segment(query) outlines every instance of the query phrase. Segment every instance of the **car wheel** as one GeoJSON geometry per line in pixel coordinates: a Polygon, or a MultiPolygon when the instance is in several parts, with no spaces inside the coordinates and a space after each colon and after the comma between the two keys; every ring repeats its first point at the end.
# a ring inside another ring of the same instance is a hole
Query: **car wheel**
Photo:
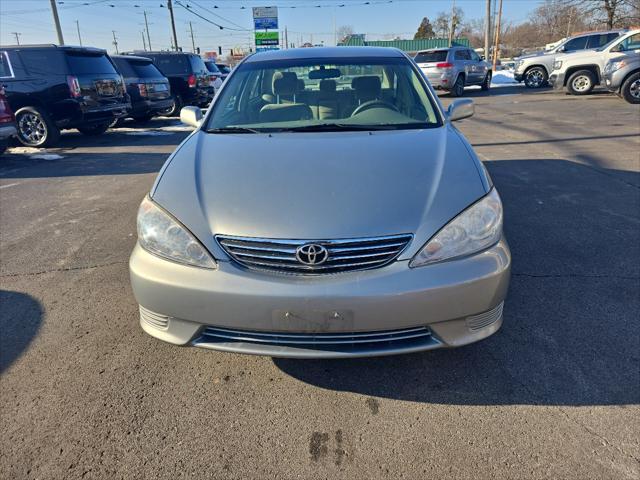
{"type": "Polygon", "coordinates": [[[531,89],[540,88],[546,85],[548,79],[548,75],[546,71],[543,67],[533,67],[525,72],[524,77],[524,83],[526,87],[531,89]]]}
{"type": "Polygon", "coordinates": [[[47,147],[55,144],[58,140],[61,132],[58,128],[44,111],[36,107],[23,107],[16,112],[17,136],[19,141],[24,145],[30,147],[47,147]]]}
{"type": "Polygon", "coordinates": [[[453,97],[460,97],[464,95],[464,77],[460,74],[456,79],[456,80],[449,94],[453,97]]]}
{"type": "Polygon", "coordinates": [[[99,124],[77,127],[77,130],[81,132],[82,134],[90,136],[94,136],[102,134],[107,131],[110,126],[111,122],[106,123],[99,123],[99,124]]]}
{"type": "Polygon", "coordinates": [[[640,103],[640,72],[631,75],[623,84],[621,88],[621,97],[629,103],[636,104],[640,103]]]}
{"type": "Polygon", "coordinates": [[[484,80],[481,85],[481,90],[486,91],[488,91],[490,88],[492,77],[492,72],[488,71],[486,76],[484,80]]]}
{"type": "Polygon", "coordinates": [[[595,86],[595,77],[592,71],[586,70],[579,70],[570,76],[567,82],[567,91],[573,95],[585,95],[590,93],[595,86]]]}
{"type": "Polygon", "coordinates": [[[179,116],[181,108],[183,103],[180,95],[176,95],[172,97],[173,101],[173,105],[166,109],[159,111],[160,115],[172,117],[179,116]]]}

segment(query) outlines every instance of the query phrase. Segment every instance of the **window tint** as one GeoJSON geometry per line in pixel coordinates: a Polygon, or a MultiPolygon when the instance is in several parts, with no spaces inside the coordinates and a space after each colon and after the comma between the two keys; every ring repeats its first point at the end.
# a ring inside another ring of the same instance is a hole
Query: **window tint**
{"type": "Polygon", "coordinates": [[[135,76],[135,72],[133,70],[130,66],[128,61],[126,59],[116,58],[112,58],[112,59],[116,65],[118,71],[125,77],[131,77],[135,76]]]}
{"type": "Polygon", "coordinates": [[[23,64],[29,75],[38,75],[61,74],[66,73],[66,69],[61,64],[58,50],[54,49],[43,50],[37,49],[26,49],[18,51],[23,64]]]}
{"type": "Polygon", "coordinates": [[[10,65],[7,53],[2,51],[0,54],[0,78],[13,77],[13,72],[10,65]]]}
{"type": "Polygon", "coordinates": [[[440,51],[422,52],[418,53],[414,59],[416,63],[446,62],[448,51],[446,50],[442,50],[440,51]]]}
{"type": "Polygon", "coordinates": [[[569,40],[564,46],[564,51],[568,52],[578,50],[585,49],[587,44],[588,36],[582,36],[584,37],[579,37],[569,40]]]}
{"type": "Polygon", "coordinates": [[[229,67],[229,66],[222,64],[216,64],[216,65],[222,73],[228,74],[231,70],[229,67]]]}
{"type": "Polygon", "coordinates": [[[210,61],[206,61],[205,64],[207,68],[210,73],[217,73],[217,74],[221,73],[219,69],[216,65],[216,64],[210,61]]]}
{"type": "Polygon", "coordinates": [[[83,52],[79,52],[67,51],[66,55],[70,70],[73,74],[113,74],[117,73],[114,67],[107,56],[104,54],[90,54],[83,52]]]}
{"type": "Polygon", "coordinates": [[[178,75],[191,73],[191,68],[187,60],[186,55],[175,55],[171,54],[169,55],[161,55],[155,56],[154,61],[155,64],[162,73],[166,75],[178,75]]]}
{"type": "Polygon", "coordinates": [[[640,49],[640,34],[636,34],[627,38],[619,43],[619,50],[622,51],[636,50],[640,49]]]}
{"type": "Polygon", "coordinates": [[[205,65],[204,62],[201,57],[195,56],[189,56],[190,63],[193,70],[193,72],[208,72],[208,70],[205,65]]]}
{"type": "Polygon", "coordinates": [[[591,49],[595,48],[599,48],[607,44],[611,40],[610,35],[606,34],[599,35],[594,35],[590,36],[588,41],[587,48],[591,49]]]}
{"type": "Polygon", "coordinates": [[[457,50],[455,53],[455,60],[470,60],[470,56],[468,50],[457,50]]]}
{"type": "Polygon", "coordinates": [[[136,76],[143,78],[154,78],[163,77],[162,73],[158,69],[152,62],[146,61],[131,60],[129,63],[131,68],[135,72],[136,76]]]}
{"type": "Polygon", "coordinates": [[[475,51],[471,50],[469,52],[471,59],[471,60],[476,61],[481,61],[480,57],[475,51]]]}

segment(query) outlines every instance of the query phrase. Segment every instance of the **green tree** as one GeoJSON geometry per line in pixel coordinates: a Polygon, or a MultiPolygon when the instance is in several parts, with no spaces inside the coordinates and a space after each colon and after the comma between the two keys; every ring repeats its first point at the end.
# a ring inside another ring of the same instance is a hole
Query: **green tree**
{"type": "Polygon", "coordinates": [[[434,30],[429,19],[426,17],[424,17],[421,22],[419,26],[417,31],[414,36],[414,40],[421,39],[425,39],[434,38],[435,36],[434,30]]]}

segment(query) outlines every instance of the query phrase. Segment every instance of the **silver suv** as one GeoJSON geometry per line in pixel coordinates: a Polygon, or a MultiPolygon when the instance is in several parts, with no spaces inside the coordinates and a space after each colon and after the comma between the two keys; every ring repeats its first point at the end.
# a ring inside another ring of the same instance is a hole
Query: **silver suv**
{"type": "Polygon", "coordinates": [[[553,70],[553,66],[557,56],[563,54],[582,50],[599,48],[626,32],[623,30],[612,30],[610,31],[585,33],[568,38],[552,49],[523,56],[516,58],[515,72],[514,77],[516,81],[520,82],[524,81],[525,86],[529,88],[539,88],[546,85],[550,74],[553,70]]]}
{"type": "Polygon", "coordinates": [[[450,47],[421,51],[413,58],[435,89],[450,91],[451,96],[458,97],[464,95],[464,86],[480,85],[483,90],[489,90],[492,76],[491,66],[472,49],[465,47],[450,47]]]}

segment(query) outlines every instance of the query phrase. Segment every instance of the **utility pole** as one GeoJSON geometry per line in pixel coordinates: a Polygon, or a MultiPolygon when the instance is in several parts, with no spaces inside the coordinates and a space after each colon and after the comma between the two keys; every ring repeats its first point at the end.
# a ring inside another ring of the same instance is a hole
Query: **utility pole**
{"type": "Polygon", "coordinates": [[[19,37],[21,36],[21,32],[10,32],[15,36],[16,40],[16,44],[19,45],[20,45],[20,42],[19,37]]]}
{"type": "Polygon", "coordinates": [[[499,8],[496,25],[495,44],[493,60],[493,72],[495,72],[498,58],[499,54],[500,32],[501,18],[502,12],[503,0],[500,0],[499,4],[499,8]]]}
{"type": "Polygon", "coordinates": [[[61,27],[57,9],[56,0],[50,0],[50,3],[57,34],[58,42],[59,45],[64,45],[64,41],[61,27]]]}
{"type": "Polygon", "coordinates": [[[116,36],[116,31],[114,30],[112,30],[113,38],[113,42],[112,42],[115,48],[116,54],[118,54],[119,53],[118,48],[118,42],[116,36]]]}
{"type": "Polygon", "coordinates": [[[485,26],[484,49],[484,56],[487,61],[489,58],[490,43],[491,29],[491,0],[486,0],[486,9],[485,26]]]}
{"type": "Polygon", "coordinates": [[[145,11],[143,11],[145,22],[145,26],[147,37],[147,43],[149,47],[149,51],[152,51],[149,29],[147,17],[147,12],[145,11]]]}
{"type": "Polygon", "coordinates": [[[454,32],[455,26],[456,28],[455,13],[455,0],[452,0],[451,17],[451,24],[449,32],[449,47],[451,47],[453,42],[454,32]]]}
{"type": "Polygon", "coordinates": [[[144,51],[147,51],[147,49],[145,37],[145,32],[144,29],[141,33],[143,43],[143,47],[144,51]]]}
{"type": "Polygon", "coordinates": [[[75,22],[77,27],[77,31],[79,43],[80,46],[82,46],[82,42],[81,35],[80,31],[79,22],[77,19],[75,22]]]}
{"type": "Polygon", "coordinates": [[[175,23],[174,15],[173,11],[172,0],[167,0],[167,7],[170,14],[170,18],[173,38],[173,45],[176,52],[179,48],[177,38],[175,23]]]}
{"type": "Polygon", "coordinates": [[[196,49],[194,35],[192,24],[191,20],[190,22],[189,20],[190,33],[192,44],[192,49],[193,53],[196,53],[196,49]]]}
{"type": "Polygon", "coordinates": [[[285,33],[284,38],[285,36],[285,49],[289,49],[288,36],[288,29],[286,25],[285,28],[285,33]]]}

